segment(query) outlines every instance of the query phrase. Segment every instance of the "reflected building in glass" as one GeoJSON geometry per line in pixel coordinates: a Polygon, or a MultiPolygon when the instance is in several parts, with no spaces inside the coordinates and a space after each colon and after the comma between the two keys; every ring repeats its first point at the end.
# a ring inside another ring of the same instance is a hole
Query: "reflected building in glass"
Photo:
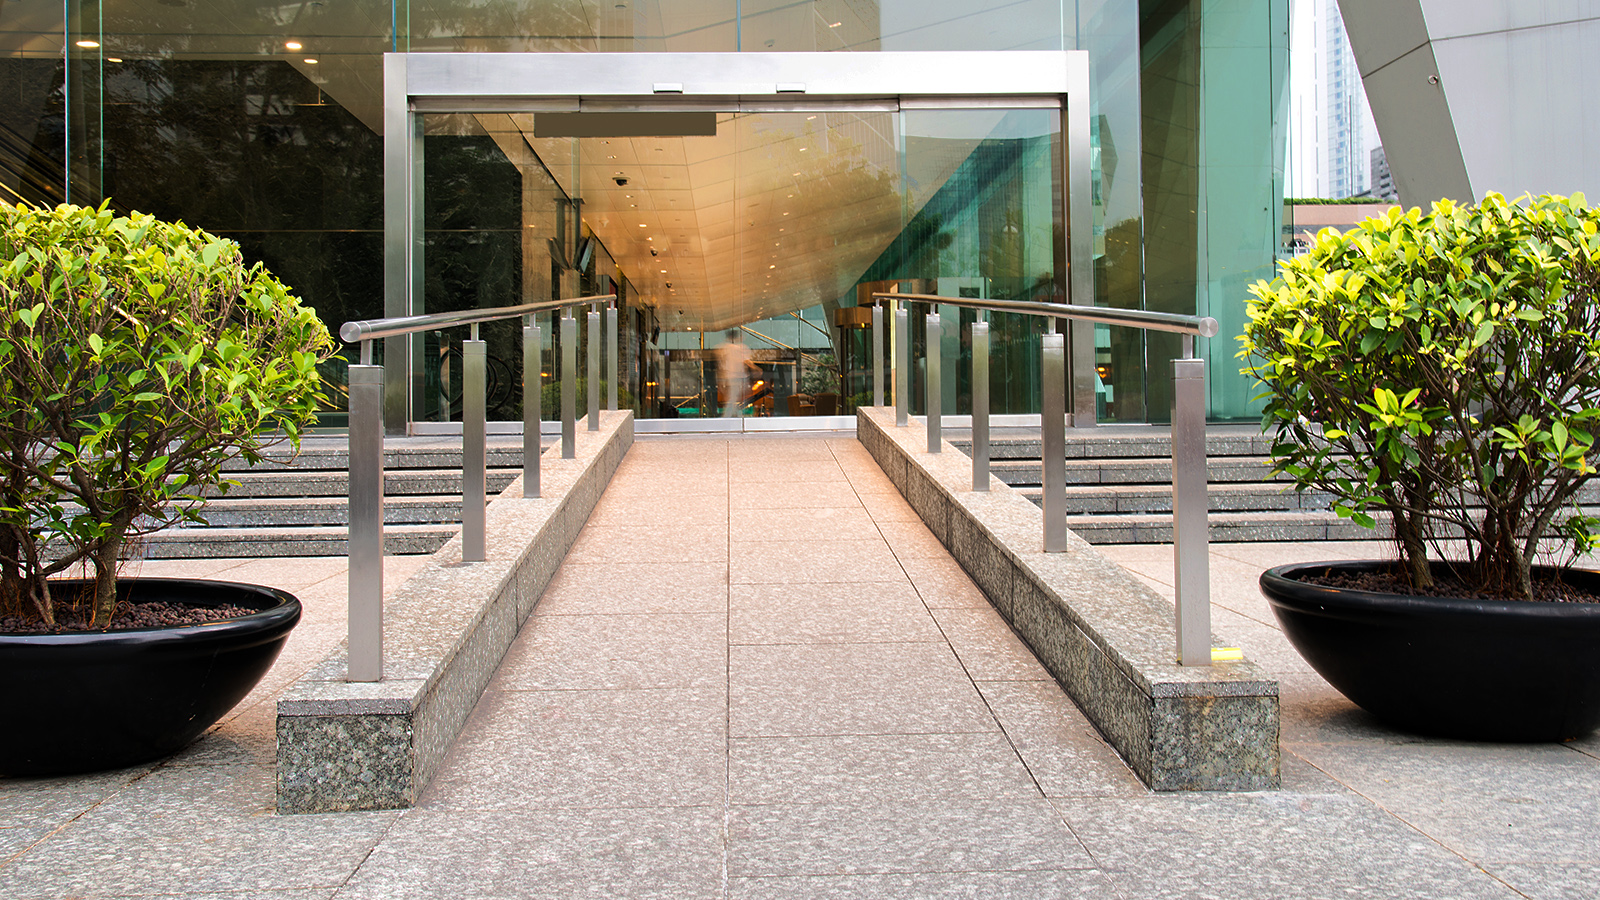
{"type": "MultiPolygon", "coordinates": [[[[182,220],[235,240],[305,298],[329,324],[384,315],[384,55],[396,53],[834,53],[1083,50],[1089,57],[1093,303],[1215,316],[1223,334],[1199,347],[1208,364],[1213,419],[1253,417],[1252,391],[1233,356],[1249,282],[1271,275],[1282,217],[1289,0],[1023,0],[999,6],[978,0],[599,0],[322,0],[267,4],[241,0],[68,1],[0,4],[0,192],[10,202],[102,204],[182,220]]],[[[871,399],[870,297],[875,290],[1007,299],[1068,299],[1061,117],[1044,109],[862,103],[836,108],[623,113],[457,109],[420,114],[415,180],[420,268],[409,311],[417,313],[616,293],[620,312],[620,402],[644,418],[846,414],[871,399]],[[759,368],[745,397],[720,396],[715,357],[733,330],[759,368]]],[[[1091,344],[1098,420],[1159,423],[1168,417],[1176,336],[1099,325],[1091,344]]],[[[417,431],[460,419],[459,333],[419,336],[408,358],[407,425],[417,431]]],[[[994,314],[991,407],[996,413],[1036,414],[1039,320],[994,314]]],[[[490,418],[521,420],[521,339],[515,321],[488,325],[490,418]]],[[[960,359],[973,313],[947,310],[943,357],[960,359]]],[[[970,411],[970,389],[961,364],[943,368],[957,414],[970,411]]],[[[546,392],[554,392],[557,329],[545,328],[546,392]]],[[[342,383],[342,362],[332,362],[329,382],[342,383]]]]}

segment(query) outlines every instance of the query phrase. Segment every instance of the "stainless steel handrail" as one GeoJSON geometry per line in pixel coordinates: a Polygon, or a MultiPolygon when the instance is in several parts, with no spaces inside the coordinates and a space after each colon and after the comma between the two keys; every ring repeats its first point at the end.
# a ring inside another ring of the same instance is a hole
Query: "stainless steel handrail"
{"type": "Polygon", "coordinates": [[[616,293],[564,300],[535,302],[512,307],[450,311],[413,316],[351,321],[343,324],[338,331],[340,337],[346,344],[464,325],[478,324],[520,316],[616,300],[616,293]]]}
{"type": "Polygon", "coordinates": [[[1039,301],[1019,301],[971,298],[951,298],[933,295],[875,292],[873,299],[895,299],[1056,318],[1066,318],[1213,338],[1220,332],[1220,325],[1215,318],[1163,312],[1096,307],[1039,301]]]}
{"type": "MultiPolygon", "coordinates": [[[[463,563],[486,560],[486,343],[479,338],[479,324],[524,316],[524,498],[539,497],[540,428],[539,424],[540,334],[534,315],[610,301],[606,340],[611,366],[610,406],[614,410],[618,371],[615,293],[489,309],[479,309],[347,322],[338,330],[343,341],[361,344],[361,363],[349,366],[349,506],[348,569],[349,625],[347,681],[382,681],[383,659],[383,366],[372,365],[372,344],[375,340],[464,325],[471,327],[471,337],[463,342],[463,482],[461,555],[463,563]]],[[[562,320],[563,458],[575,456],[573,392],[575,373],[576,322],[570,314],[562,320]]],[[[600,313],[588,315],[590,348],[589,429],[598,428],[600,313]]]]}
{"type": "MultiPolygon", "coordinates": [[[[1173,360],[1172,467],[1175,564],[1177,661],[1183,665],[1211,665],[1211,653],[1205,423],[1205,362],[1195,357],[1194,336],[1215,337],[1221,329],[1215,318],[1138,310],[1125,310],[1036,301],[1016,301],[874,291],[873,301],[904,301],[1084,321],[1182,334],[1182,358],[1173,360]]],[[[1065,510],[1065,392],[1064,343],[1061,335],[1047,334],[1041,338],[1041,458],[1044,510],[1043,551],[1058,552],[1068,549],[1065,510]]],[[[981,382],[987,384],[989,335],[975,323],[973,339],[973,491],[989,489],[989,406],[975,395],[981,382]]],[[[927,409],[928,453],[939,453],[940,412],[942,404],[938,349],[931,346],[941,332],[937,311],[928,316],[927,409]]],[[[894,387],[897,425],[906,426],[909,391],[909,339],[906,310],[894,310],[896,372],[894,387]]],[[[881,346],[876,324],[884,317],[874,315],[873,346],[881,346]]],[[[875,378],[881,378],[881,360],[874,358],[875,378]]]]}

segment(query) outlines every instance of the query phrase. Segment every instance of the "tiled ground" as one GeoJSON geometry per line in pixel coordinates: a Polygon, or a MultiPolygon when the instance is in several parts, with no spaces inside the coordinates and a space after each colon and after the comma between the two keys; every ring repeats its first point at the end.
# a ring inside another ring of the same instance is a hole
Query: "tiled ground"
{"type": "MultiPolygon", "coordinates": [[[[171,762],[77,779],[0,780],[0,898],[605,898],[1218,897],[1596,898],[1600,890],[1600,739],[1559,746],[1481,746],[1415,739],[1379,727],[1312,675],[1283,641],[1253,583],[1264,564],[1372,552],[1347,545],[1223,545],[1212,548],[1216,627],[1284,681],[1284,791],[1174,796],[1147,793],[1009,631],[852,439],[640,439],[416,810],[277,818],[272,812],[272,695],[342,638],[343,560],[147,564],[151,574],[175,571],[280,584],[302,595],[309,613],[270,679],[219,728],[171,762]]],[[[1171,579],[1170,547],[1107,549],[1162,591],[1171,579]]],[[[409,561],[400,559],[385,583],[398,584],[409,561]]]]}

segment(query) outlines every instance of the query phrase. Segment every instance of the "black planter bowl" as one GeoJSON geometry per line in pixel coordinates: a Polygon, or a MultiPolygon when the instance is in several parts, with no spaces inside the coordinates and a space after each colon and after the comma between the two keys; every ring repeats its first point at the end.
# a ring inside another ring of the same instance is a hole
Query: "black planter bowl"
{"type": "MultiPolygon", "coordinates": [[[[1309,664],[1345,697],[1390,725],[1420,734],[1484,741],[1557,741],[1585,735],[1600,726],[1600,604],[1470,600],[1396,595],[1318,586],[1299,580],[1309,574],[1336,571],[1355,573],[1389,568],[1391,561],[1340,561],[1279,566],[1263,573],[1259,583],[1287,637],[1309,664]]],[[[1600,572],[1567,569],[1563,578],[1594,590],[1600,587],[1600,572]]]]}
{"type": "Polygon", "coordinates": [[[231,604],[260,611],[230,620],[193,626],[60,634],[0,634],[0,728],[0,776],[35,776],[87,772],[128,766],[165,756],[189,744],[248,694],[270,668],[302,612],[298,599],[278,589],[237,583],[179,579],[119,578],[119,596],[132,602],[166,601],[191,605],[231,604]]]}

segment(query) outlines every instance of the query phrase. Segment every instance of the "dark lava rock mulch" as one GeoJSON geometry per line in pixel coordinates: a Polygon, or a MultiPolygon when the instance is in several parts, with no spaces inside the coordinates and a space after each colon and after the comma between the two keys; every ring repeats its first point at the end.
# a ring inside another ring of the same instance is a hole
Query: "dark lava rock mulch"
{"type": "Polygon", "coordinates": [[[29,634],[69,633],[91,631],[119,631],[144,628],[199,625],[243,616],[258,610],[230,605],[208,607],[157,601],[141,603],[121,603],[108,628],[90,628],[87,623],[88,608],[57,610],[57,624],[51,627],[34,618],[25,618],[15,615],[0,616],[0,633],[29,634]]]}
{"type": "MultiPolygon", "coordinates": [[[[1302,573],[1299,578],[1302,582],[1333,588],[1410,596],[1425,596],[1473,600],[1514,600],[1515,598],[1476,591],[1457,578],[1447,575],[1436,574],[1434,586],[1425,590],[1414,589],[1404,577],[1394,572],[1370,571],[1358,573],[1302,573]]],[[[1558,579],[1535,579],[1533,583],[1534,601],[1581,603],[1600,603],[1600,595],[1583,586],[1574,585],[1558,579]]]]}

